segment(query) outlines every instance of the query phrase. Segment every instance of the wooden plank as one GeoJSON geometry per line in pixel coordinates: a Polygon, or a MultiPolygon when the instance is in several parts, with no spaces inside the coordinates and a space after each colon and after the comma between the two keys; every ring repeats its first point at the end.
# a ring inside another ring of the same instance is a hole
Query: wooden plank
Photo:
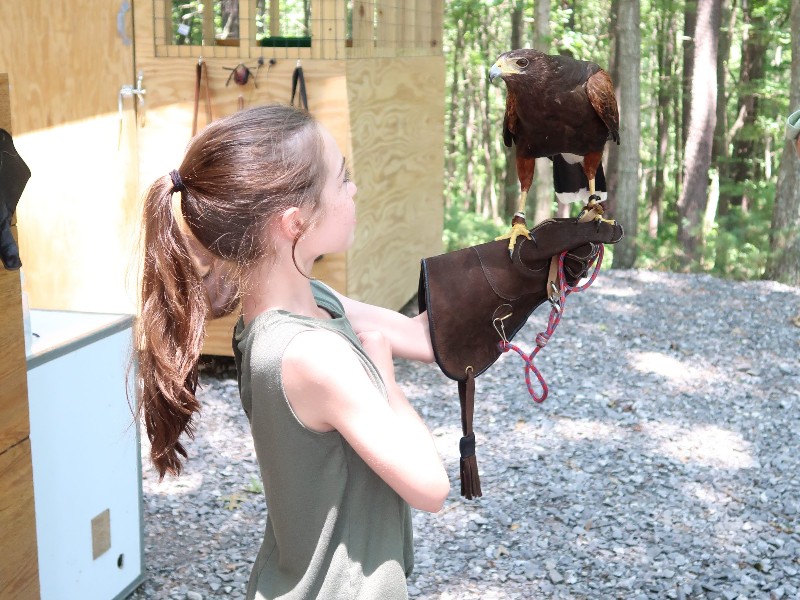
{"type": "Polygon", "coordinates": [[[213,2],[203,2],[202,25],[203,36],[202,45],[205,46],[215,46],[214,8],[213,10],[214,3],[213,2]]]}
{"type": "MultiPolygon", "coordinates": [[[[404,55],[410,55],[415,46],[416,34],[416,10],[417,0],[406,0],[402,5],[402,21],[401,25],[402,29],[401,45],[404,55]]],[[[423,3],[423,0],[419,0],[419,3],[423,3]]]]}
{"type": "Polygon", "coordinates": [[[374,55],[374,15],[375,5],[373,0],[353,0],[352,33],[353,45],[349,56],[356,57],[370,57],[374,55]]]}
{"type": "MultiPolygon", "coordinates": [[[[39,586],[32,469],[29,435],[29,418],[27,388],[27,373],[23,333],[20,273],[0,269],[0,341],[0,443],[0,521],[3,525],[3,533],[0,537],[0,593],[4,597],[25,600],[39,599],[39,586]]],[[[0,74],[0,127],[12,133],[9,81],[7,74],[0,74]]],[[[16,227],[12,226],[12,234],[16,238],[16,227]]]]}
{"type": "Polygon", "coordinates": [[[441,56],[391,59],[350,60],[347,64],[354,179],[360,189],[356,200],[359,223],[365,222],[370,225],[357,230],[354,244],[347,256],[347,294],[353,298],[394,309],[400,309],[416,292],[419,274],[419,259],[442,252],[444,145],[443,112],[444,82],[444,60],[441,56]]]}
{"type": "Polygon", "coordinates": [[[12,128],[9,87],[9,78],[7,73],[0,73],[0,128],[4,129],[13,134],[12,128]]]}
{"type": "Polygon", "coordinates": [[[312,43],[313,57],[323,59],[335,59],[344,57],[344,14],[339,14],[342,10],[341,3],[336,0],[317,0],[312,7],[311,19],[312,43]]]}
{"type": "Polygon", "coordinates": [[[377,49],[381,56],[394,56],[397,45],[399,16],[402,11],[395,0],[376,0],[377,32],[377,49]]]}
{"type": "Polygon", "coordinates": [[[0,582],[2,586],[0,593],[2,597],[17,600],[38,600],[40,595],[37,554],[36,531],[30,441],[26,440],[0,454],[0,521],[3,525],[3,533],[0,537],[0,582]]]}
{"type": "Polygon", "coordinates": [[[430,54],[435,55],[441,55],[443,52],[442,46],[443,32],[443,0],[431,0],[430,6],[431,10],[430,48],[430,54]]]}
{"type": "MultiPolygon", "coordinates": [[[[20,278],[19,272],[0,269],[0,312],[3,316],[0,320],[0,396],[0,453],[27,438],[29,434],[29,418],[27,398],[27,374],[25,356],[20,278]]],[[[0,72],[0,127],[13,134],[11,119],[11,109],[8,74],[0,72]]],[[[16,227],[12,227],[12,235],[17,238],[16,227]]]]}
{"type": "MultiPolygon", "coordinates": [[[[27,381],[19,272],[0,269],[0,312],[3,316],[0,320],[0,392],[0,452],[27,438],[29,434],[29,419],[27,397],[27,381]]],[[[14,233],[16,228],[11,228],[14,233]]]]}

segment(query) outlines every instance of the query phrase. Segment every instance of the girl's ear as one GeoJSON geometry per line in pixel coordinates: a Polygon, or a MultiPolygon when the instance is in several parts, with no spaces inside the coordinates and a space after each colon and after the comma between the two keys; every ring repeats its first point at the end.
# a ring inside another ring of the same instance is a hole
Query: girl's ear
{"type": "Polygon", "coordinates": [[[292,207],[284,211],[280,218],[279,223],[281,232],[290,239],[294,239],[302,230],[304,223],[304,221],[302,213],[298,207],[292,207]]]}

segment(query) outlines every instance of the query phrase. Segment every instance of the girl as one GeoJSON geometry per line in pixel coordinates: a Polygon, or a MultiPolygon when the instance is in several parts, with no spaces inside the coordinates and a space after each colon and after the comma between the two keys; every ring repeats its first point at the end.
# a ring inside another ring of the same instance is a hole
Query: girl
{"type": "Polygon", "coordinates": [[[413,565],[410,507],[438,512],[449,490],[449,481],[430,434],[394,380],[392,356],[432,362],[433,356],[425,314],[413,319],[342,297],[307,275],[320,255],[346,251],[352,243],[356,221],[353,198],[356,190],[332,135],[306,113],[282,105],[255,107],[213,123],[192,140],[180,168],[153,183],[146,196],[144,210],[145,254],[137,345],[140,408],[151,444],[151,460],[161,476],[180,473],[186,452],[179,439],[182,433],[193,434],[193,415],[200,409],[195,394],[206,313],[225,314],[241,299],[242,312],[233,339],[242,405],[249,418],[268,508],[266,533],[248,584],[247,598],[407,599],[406,579],[413,565]]]}

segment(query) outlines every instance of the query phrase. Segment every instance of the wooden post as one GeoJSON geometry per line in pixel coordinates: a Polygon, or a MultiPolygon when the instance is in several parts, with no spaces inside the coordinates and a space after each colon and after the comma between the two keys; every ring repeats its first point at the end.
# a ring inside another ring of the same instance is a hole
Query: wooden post
{"type": "Polygon", "coordinates": [[[373,0],[354,0],[353,5],[352,32],[353,30],[353,57],[372,57],[374,54],[374,17],[375,5],[373,0]]]}
{"type": "Polygon", "coordinates": [[[215,40],[214,15],[213,2],[205,2],[203,6],[203,12],[202,16],[203,22],[203,40],[202,42],[203,46],[215,46],[216,41],[215,40]]]}
{"type": "MultiPolygon", "coordinates": [[[[25,355],[20,279],[19,272],[0,269],[0,338],[0,453],[0,513],[3,517],[3,534],[0,538],[0,597],[27,600],[38,599],[40,594],[35,520],[27,388],[27,371],[25,355]]],[[[12,132],[8,74],[0,74],[0,128],[12,132]]],[[[16,239],[16,227],[12,226],[12,233],[16,239]]]]}
{"type": "Polygon", "coordinates": [[[377,47],[379,51],[379,55],[383,57],[391,57],[396,55],[396,51],[398,34],[398,23],[401,10],[394,0],[376,0],[377,8],[377,47]]]}

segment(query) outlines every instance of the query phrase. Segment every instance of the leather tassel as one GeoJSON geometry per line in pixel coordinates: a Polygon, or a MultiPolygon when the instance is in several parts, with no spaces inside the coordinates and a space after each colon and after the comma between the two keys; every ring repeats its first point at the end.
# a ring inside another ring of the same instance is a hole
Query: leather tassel
{"type": "Polygon", "coordinates": [[[462,428],[463,436],[460,441],[460,465],[461,495],[467,499],[471,499],[482,496],[480,482],[475,453],[475,436],[472,428],[474,405],[474,397],[475,387],[473,369],[469,366],[466,371],[467,380],[458,382],[459,396],[461,407],[462,428]]]}
{"type": "Polygon", "coordinates": [[[482,496],[475,452],[475,441],[474,432],[466,436],[461,438],[460,445],[461,456],[460,463],[461,495],[467,499],[471,499],[482,496]]]}

